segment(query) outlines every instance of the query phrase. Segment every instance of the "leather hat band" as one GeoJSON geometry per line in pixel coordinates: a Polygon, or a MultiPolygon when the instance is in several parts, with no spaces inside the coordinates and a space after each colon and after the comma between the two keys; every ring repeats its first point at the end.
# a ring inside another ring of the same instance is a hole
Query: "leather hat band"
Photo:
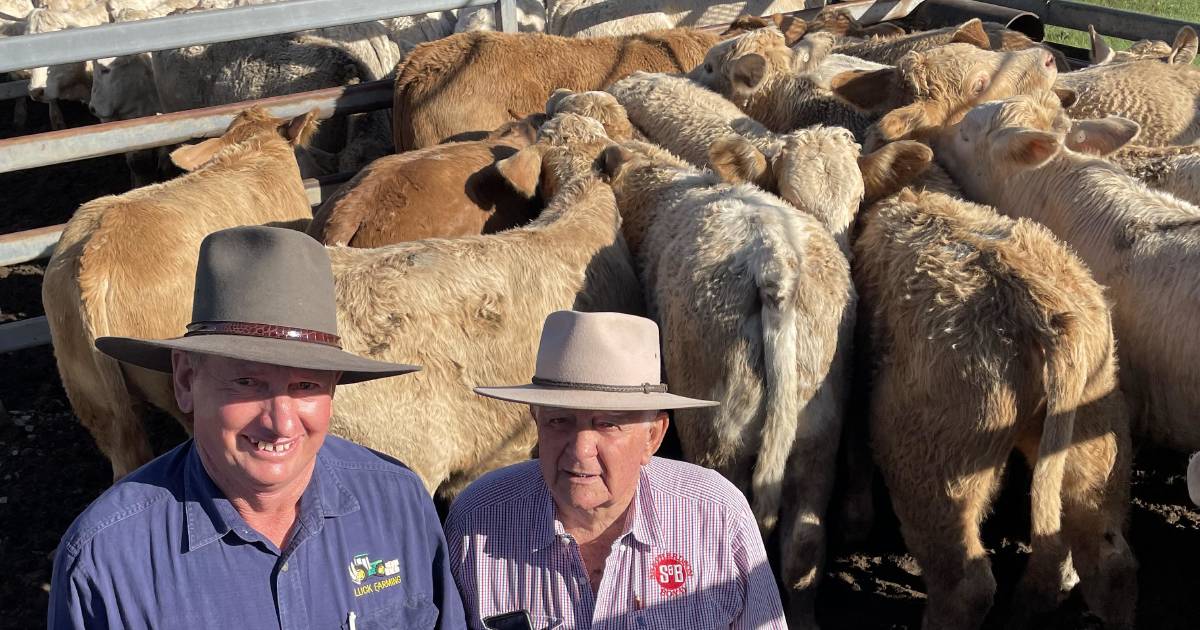
{"type": "Polygon", "coordinates": [[[560,381],[533,376],[532,380],[533,384],[542,386],[569,389],[604,392],[623,393],[667,393],[668,389],[666,384],[658,384],[644,383],[640,385],[632,385],[626,386],[560,381]]]}
{"type": "Polygon", "coordinates": [[[329,346],[341,349],[339,336],[319,331],[274,325],[229,321],[201,321],[188,324],[185,337],[208,335],[230,335],[292,340],[329,346]]]}

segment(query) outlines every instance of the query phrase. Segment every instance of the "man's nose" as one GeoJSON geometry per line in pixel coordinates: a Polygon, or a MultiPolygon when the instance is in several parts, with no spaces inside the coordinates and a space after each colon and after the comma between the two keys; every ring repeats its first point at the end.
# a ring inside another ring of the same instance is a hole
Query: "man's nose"
{"type": "Polygon", "coordinates": [[[267,399],[262,419],[263,423],[275,433],[282,436],[288,436],[293,434],[299,421],[296,402],[288,393],[274,395],[267,399]]]}
{"type": "Polygon", "coordinates": [[[583,460],[595,457],[597,450],[597,434],[594,430],[586,429],[576,432],[570,446],[573,454],[578,460],[583,460]]]}

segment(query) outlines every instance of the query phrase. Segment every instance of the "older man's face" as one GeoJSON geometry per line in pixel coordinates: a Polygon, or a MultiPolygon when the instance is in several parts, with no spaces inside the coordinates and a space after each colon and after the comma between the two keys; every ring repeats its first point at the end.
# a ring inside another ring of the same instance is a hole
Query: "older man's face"
{"type": "Polygon", "coordinates": [[[338,377],[336,372],[299,369],[212,356],[200,357],[177,351],[172,356],[176,398],[182,410],[193,412],[195,444],[207,469],[217,484],[231,499],[306,487],[330,421],[334,386],[338,377]]]}
{"type": "Polygon", "coordinates": [[[668,423],[666,413],[653,411],[616,412],[570,410],[535,406],[531,409],[537,424],[539,458],[543,476],[557,504],[584,511],[628,504],[636,489],[641,466],[647,464],[662,442],[668,423]]]}

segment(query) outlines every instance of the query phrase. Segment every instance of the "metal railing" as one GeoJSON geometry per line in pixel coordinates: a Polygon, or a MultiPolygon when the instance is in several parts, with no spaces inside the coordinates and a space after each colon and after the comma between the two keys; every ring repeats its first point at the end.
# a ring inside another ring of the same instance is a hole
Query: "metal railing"
{"type": "Polygon", "coordinates": [[[1117,9],[1067,0],[981,0],[986,3],[1031,12],[1038,16],[1044,24],[1084,31],[1091,25],[1101,34],[1130,40],[1151,39],[1172,41],[1180,28],[1189,25],[1200,32],[1200,23],[1117,9]]]}

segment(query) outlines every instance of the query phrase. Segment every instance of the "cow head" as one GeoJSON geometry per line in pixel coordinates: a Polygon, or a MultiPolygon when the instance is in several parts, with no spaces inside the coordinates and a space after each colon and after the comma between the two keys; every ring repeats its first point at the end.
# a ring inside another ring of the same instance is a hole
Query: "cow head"
{"type": "Polygon", "coordinates": [[[169,155],[175,165],[186,171],[196,170],[224,155],[228,155],[244,150],[260,147],[263,139],[278,135],[294,147],[305,147],[318,126],[316,109],[289,119],[281,119],[271,116],[265,109],[256,106],[243,111],[233,119],[222,136],[205,140],[196,144],[180,147],[169,155]]]}

